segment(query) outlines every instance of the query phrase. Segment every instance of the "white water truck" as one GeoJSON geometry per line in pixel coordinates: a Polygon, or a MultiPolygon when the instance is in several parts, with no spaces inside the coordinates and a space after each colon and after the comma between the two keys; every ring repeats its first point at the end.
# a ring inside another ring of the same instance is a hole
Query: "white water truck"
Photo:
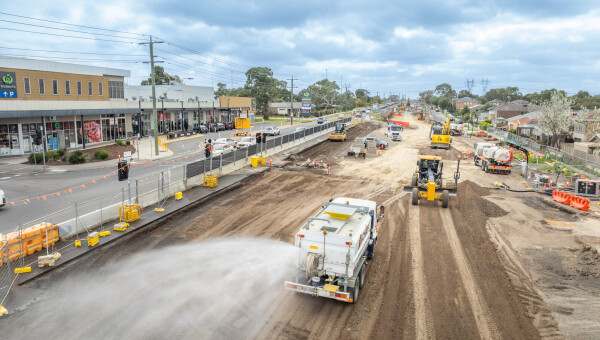
{"type": "MultiPolygon", "coordinates": [[[[295,237],[295,246],[299,248],[299,254],[296,260],[296,273],[293,281],[285,281],[283,286],[287,289],[320,297],[324,297],[351,303],[357,302],[360,289],[363,286],[367,261],[373,258],[377,241],[377,236],[380,229],[376,202],[362,199],[340,197],[326,203],[316,216],[308,218],[306,224],[300,228],[295,237]]],[[[383,218],[383,205],[379,211],[379,219],[383,218]]]]}

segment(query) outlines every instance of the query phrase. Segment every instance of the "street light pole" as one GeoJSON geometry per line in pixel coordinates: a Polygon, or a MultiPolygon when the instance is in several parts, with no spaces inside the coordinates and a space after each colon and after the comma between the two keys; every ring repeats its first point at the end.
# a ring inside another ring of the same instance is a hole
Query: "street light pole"
{"type": "Polygon", "coordinates": [[[231,114],[230,103],[230,99],[227,100],[228,106],[228,117],[227,121],[229,122],[231,119],[231,114]]]}

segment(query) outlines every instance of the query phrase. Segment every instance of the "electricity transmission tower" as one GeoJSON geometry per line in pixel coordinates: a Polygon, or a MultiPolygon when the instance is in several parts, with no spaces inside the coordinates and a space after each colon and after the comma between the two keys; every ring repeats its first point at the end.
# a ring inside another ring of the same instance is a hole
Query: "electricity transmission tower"
{"type": "Polygon", "coordinates": [[[486,90],[490,82],[487,78],[485,79],[482,78],[480,81],[480,84],[482,89],[482,93],[485,94],[486,92],[486,90]]]}
{"type": "Polygon", "coordinates": [[[472,93],[472,90],[474,86],[475,82],[473,79],[467,79],[465,83],[466,88],[469,93],[472,93]]]}

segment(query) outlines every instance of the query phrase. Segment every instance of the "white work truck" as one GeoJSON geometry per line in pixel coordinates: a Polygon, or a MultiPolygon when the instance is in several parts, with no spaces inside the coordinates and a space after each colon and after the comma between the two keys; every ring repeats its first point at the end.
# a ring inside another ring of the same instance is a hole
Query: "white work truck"
{"type": "Polygon", "coordinates": [[[394,141],[401,141],[402,139],[402,133],[403,127],[399,125],[391,124],[387,126],[387,127],[385,135],[389,138],[394,141]]]}
{"type": "MultiPolygon", "coordinates": [[[[296,264],[296,274],[294,280],[284,282],[284,288],[294,291],[338,300],[353,303],[357,301],[360,289],[364,282],[365,269],[367,259],[373,259],[379,228],[376,202],[367,200],[341,197],[326,203],[316,216],[308,218],[306,224],[300,228],[295,237],[295,246],[299,248],[299,252],[296,264]]],[[[383,219],[383,206],[379,212],[383,219]]]]}

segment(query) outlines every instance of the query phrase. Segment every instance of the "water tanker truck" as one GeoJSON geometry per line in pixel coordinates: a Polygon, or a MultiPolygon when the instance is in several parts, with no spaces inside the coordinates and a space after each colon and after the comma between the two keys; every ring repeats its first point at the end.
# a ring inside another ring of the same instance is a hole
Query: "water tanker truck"
{"type": "MultiPolygon", "coordinates": [[[[310,217],[295,236],[295,246],[299,248],[298,257],[295,262],[295,275],[293,280],[283,282],[286,289],[319,297],[329,298],[351,303],[356,302],[364,282],[367,260],[373,258],[379,229],[376,202],[360,199],[341,197],[326,203],[323,207],[314,217],[310,217]]],[[[380,207],[380,217],[383,218],[383,207],[380,207]]]]}
{"type": "Polygon", "coordinates": [[[480,166],[482,170],[488,173],[507,174],[511,174],[513,157],[512,151],[491,143],[477,143],[475,146],[475,154],[474,161],[475,165],[480,166]]]}

